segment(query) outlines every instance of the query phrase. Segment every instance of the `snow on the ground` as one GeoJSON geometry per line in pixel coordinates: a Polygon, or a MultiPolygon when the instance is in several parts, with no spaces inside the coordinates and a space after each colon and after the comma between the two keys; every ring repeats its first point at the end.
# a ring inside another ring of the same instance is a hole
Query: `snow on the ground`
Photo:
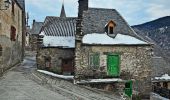
{"type": "Polygon", "coordinates": [[[170,100],[168,99],[163,97],[158,94],[154,93],[151,93],[151,98],[153,98],[153,100],[157,99],[156,100],[158,99],[161,100],[170,100]]]}
{"type": "Polygon", "coordinates": [[[57,47],[70,48],[74,48],[75,46],[75,37],[73,36],[46,36],[44,32],[42,32],[38,35],[43,35],[44,36],[43,39],[43,43],[45,47],[57,47]]]}
{"type": "Polygon", "coordinates": [[[83,80],[76,82],[77,84],[82,83],[106,83],[113,82],[124,81],[122,79],[114,78],[110,79],[95,79],[83,80]]]}
{"type": "Polygon", "coordinates": [[[55,77],[65,79],[71,80],[75,77],[73,76],[60,75],[47,71],[43,70],[37,70],[38,72],[42,73],[55,77]]]}
{"type": "Polygon", "coordinates": [[[88,44],[126,44],[130,45],[137,44],[149,44],[136,38],[131,36],[119,34],[117,34],[115,38],[113,38],[109,36],[105,33],[93,33],[91,34],[86,34],[83,38],[83,43],[88,44]]]}
{"type": "Polygon", "coordinates": [[[161,80],[162,79],[166,80],[170,80],[170,76],[167,74],[165,74],[160,77],[155,77],[156,80],[161,80]]]}

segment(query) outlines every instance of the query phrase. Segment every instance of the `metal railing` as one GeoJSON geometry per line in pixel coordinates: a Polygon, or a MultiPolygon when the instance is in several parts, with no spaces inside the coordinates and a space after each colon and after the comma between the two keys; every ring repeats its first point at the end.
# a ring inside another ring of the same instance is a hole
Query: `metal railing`
{"type": "Polygon", "coordinates": [[[153,92],[158,94],[163,97],[170,99],[170,89],[164,88],[165,87],[155,86],[153,84],[152,89],[153,92]]]}

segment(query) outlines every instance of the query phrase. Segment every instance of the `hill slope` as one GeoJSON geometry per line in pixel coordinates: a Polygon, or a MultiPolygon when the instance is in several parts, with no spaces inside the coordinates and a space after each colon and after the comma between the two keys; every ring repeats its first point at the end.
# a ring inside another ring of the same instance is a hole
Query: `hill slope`
{"type": "MultiPolygon", "coordinates": [[[[162,67],[166,67],[166,68],[170,67],[170,63],[169,65],[170,59],[170,16],[165,16],[167,17],[163,17],[146,23],[138,25],[132,26],[133,29],[140,35],[149,41],[152,41],[150,42],[155,43],[155,48],[154,50],[155,56],[159,56],[163,58],[165,60],[164,62],[166,66],[162,66],[162,67]]],[[[170,69],[167,73],[166,71],[167,74],[169,72],[170,75],[170,69]]],[[[162,61],[162,59],[159,60],[162,61]]],[[[162,65],[158,66],[161,67],[161,66],[162,65]]]]}

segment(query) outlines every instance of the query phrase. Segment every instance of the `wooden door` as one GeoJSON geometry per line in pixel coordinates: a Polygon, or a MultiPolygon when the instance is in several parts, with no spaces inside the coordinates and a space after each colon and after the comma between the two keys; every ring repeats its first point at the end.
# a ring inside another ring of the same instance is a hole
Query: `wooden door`
{"type": "Polygon", "coordinates": [[[108,71],[108,75],[111,76],[119,76],[119,55],[108,55],[107,59],[107,63],[108,69],[107,67],[108,71]]]}
{"type": "Polygon", "coordinates": [[[74,72],[73,63],[73,59],[63,59],[62,62],[62,73],[65,74],[63,73],[68,74],[72,74],[74,72]]]}

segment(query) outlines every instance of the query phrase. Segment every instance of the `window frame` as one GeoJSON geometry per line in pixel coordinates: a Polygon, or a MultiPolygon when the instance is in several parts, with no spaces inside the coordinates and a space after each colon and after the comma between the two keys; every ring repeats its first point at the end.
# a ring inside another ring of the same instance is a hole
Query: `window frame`
{"type": "Polygon", "coordinates": [[[109,34],[114,34],[114,28],[116,27],[116,23],[115,22],[111,20],[111,21],[108,22],[105,27],[105,32],[107,32],[109,34]]]}
{"type": "Polygon", "coordinates": [[[16,28],[13,26],[11,26],[11,27],[10,40],[12,41],[16,41],[16,28]]]}
{"type": "Polygon", "coordinates": [[[94,69],[98,69],[100,65],[100,54],[98,53],[92,53],[91,55],[90,53],[89,59],[89,63],[90,67],[94,69]]]}

